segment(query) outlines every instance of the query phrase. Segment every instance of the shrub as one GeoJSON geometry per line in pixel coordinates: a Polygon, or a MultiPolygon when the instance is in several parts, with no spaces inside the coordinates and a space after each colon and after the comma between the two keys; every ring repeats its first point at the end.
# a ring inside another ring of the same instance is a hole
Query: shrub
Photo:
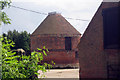
{"type": "Polygon", "coordinates": [[[2,75],[2,79],[13,78],[13,79],[20,78],[36,79],[38,79],[37,76],[39,75],[38,70],[41,70],[42,72],[46,72],[46,67],[52,68],[52,65],[50,64],[45,63],[42,65],[38,65],[38,62],[41,62],[43,59],[43,55],[47,56],[46,52],[48,52],[48,48],[47,50],[44,46],[43,48],[45,49],[39,49],[38,47],[38,52],[34,51],[35,52],[29,53],[31,54],[27,56],[23,54],[19,55],[16,55],[16,52],[12,52],[10,48],[11,46],[14,47],[14,42],[10,40],[7,40],[6,36],[5,38],[1,37],[3,38],[0,38],[0,40],[2,43],[2,45],[0,45],[2,48],[0,52],[0,55],[2,52],[2,61],[1,60],[0,62],[2,62],[2,75]]]}

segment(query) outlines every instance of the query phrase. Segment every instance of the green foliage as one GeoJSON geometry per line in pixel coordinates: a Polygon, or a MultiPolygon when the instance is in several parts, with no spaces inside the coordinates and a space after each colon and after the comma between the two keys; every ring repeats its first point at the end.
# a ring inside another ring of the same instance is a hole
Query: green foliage
{"type": "MultiPolygon", "coordinates": [[[[0,10],[0,21],[1,21],[5,24],[11,24],[10,21],[12,19],[8,18],[8,16],[5,12],[1,12],[0,10]]],[[[1,26],[1,22],[0,24],[1,26]]]]}
{"type": "Polygon", "coordinates": [[[1,36],[0,39],[0,80],[2,77],[2,47],[1,36]]]}
{"type": "Polygon", "coordinates": [[[12,48],[10,49],[16,49],[21,48],[25,50],[26,51],[30,50],[30,34],[29,34],[25,31],[23,31],[19,33],[18,31],[14,30],[12,31],[8,31],[8,33],[7,34],[3,33],[3,37],[4,36],[13,41],[14,43],[15,41],[15,46],[12,48]]]}
{"type": "Polygon", "coordinates": [[[2,10],[6,7],[9,7],[11,2],[11,0],[1,0],[0,3],[0,10],[2,10]]]}
{"type": "Polygon", "coordinates": [[[38,52],[35,51],[33,52],[28,56],[24,55],[25,54],[17,55],[16,56],[16,52],[12,52],[10,48],[11,46],[13,47],[15,43],[13,41],[9,40],[7,40],[6,36],[5,38],[1,37],[0,40],[1,43],[2,41],[2,46],[0,45],[2,48],[0,54],[2,54],[2,61],[1,60],[0,63],[2,62],[2,75],[2,79],[11,78],[15,79],[18,78],[25,78],[34,79],[38,79],[37,76],[39,75],[38,70],[41,70],[42,72],[46,72],[46,67],[50,68],[53,66],[50,64],[44,63],[44,65],[38,65],[38,62],[41,62],[43,59],[43,55],[46,55],[47,56],[46,52],[49,50],[45,49],[45,46],[44,49],[39,49],[38,47],[38,52]]]}
{"type": "Polygon", "coordinates": [[[10,24],[10,20],[12,19],[8,18],[8,15],[2,10],[6,7],[10,7],[11,0],[1,0],[0,3],[0,26],[2,21],[4,24],[10,24]]]}
{"type": "MultiPolygon", "coordinates": [[[[3,10],[5,7],[9,7],[11,2],[10,0],[1,0],[0,3],[0,27],[2,22],[5,24],[10,24],[10,20],[7,15],[3,10]]],[[[2,63],[1,60],[2,62],[2,44],[0,40],[0,80],[1,78],[2,66],[1,67],[2,63]]],[[[1,37],[0,39],[1,41],[1,37]]]]}

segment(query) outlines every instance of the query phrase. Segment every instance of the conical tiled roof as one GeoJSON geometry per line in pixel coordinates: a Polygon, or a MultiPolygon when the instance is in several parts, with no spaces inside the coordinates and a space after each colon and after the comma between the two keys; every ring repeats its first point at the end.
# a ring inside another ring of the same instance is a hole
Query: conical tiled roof
{"type": "Polygon", "coordinates": [[[49,14],[46,18],[38,27],[32,34],[33,35],[47,35],[45,34],[54,35],[80,35],[80,34],[66,19],[61,15],[56,13],[54,14],[49,14]]]}

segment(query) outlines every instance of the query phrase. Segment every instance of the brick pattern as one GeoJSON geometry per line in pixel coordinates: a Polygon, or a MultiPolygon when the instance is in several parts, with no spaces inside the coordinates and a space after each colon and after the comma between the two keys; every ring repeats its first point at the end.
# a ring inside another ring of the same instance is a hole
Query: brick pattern
{"type": "Polygon", "coordinates": [[[109,8],[118,6],[119,3],[115,2],[103,2],[98,9],[91,21],[82,37],[78,46],[79,52],[78,50],[79,54],[80,72],[80,77],[83,78],[107,78],[107,60],[105,59],[108,59],[108,62],[112,62],[113,61],[117,63],[118,61],[116,52],[113,50],[112,49],[110,53],[105,51],[103,47],[103,21],[102,10],[106,8],[109,8]],[[109,58],[106,58],[107,57],[109,58]]]}
{"type": "Polygon", "coordinates": [[[51,62],[52,59],[56,64],[70,64],[78,62],[78,59],[75,58],[75,51],[51,51],[49,52],[47,57],[44,57],[45,60],[43,61],[47,62],[51,62]]]}
{"type": "Polygon", "coordinates": [[[72,40],[72,50],[69,51],[65,50],[65,37],[59,37],[47,36],[43,36],[37,35],[39,36],[31,36],[31,51],[33,51],[37,49],[37,48],[41,48],[42,49],[44,45],[48,50],[49,48],[49,53],[47,53],[48,55],[46,58],[44,55],[44,62],[48,62],[49,63],[53,60],[56,64],[57,65],[61,65],[58,67],[64,66],[62,65],[67,66],[69,63],[69,67],[71,65],[78,67],[79,65],[76,66],[76,64],[80,63],[79,62],[78,58],[75,57],[75,52],[78,51],[77,46],[80,41],[80,38],[82,37],[78,36],[73,36],[71,42],[72,40]]]}
{"type": "Polygon", "coordinates": [[[43,48],[43,46],[46,46],[46,48],[51,49],[65,49],[65,45],[64,47],[65,41],[64,42],[65,39],[64,38],[56,37],[31,37],[31,44],[32,42],[31,47],[32,50],[36,50],[38,48],[43,48]]]}

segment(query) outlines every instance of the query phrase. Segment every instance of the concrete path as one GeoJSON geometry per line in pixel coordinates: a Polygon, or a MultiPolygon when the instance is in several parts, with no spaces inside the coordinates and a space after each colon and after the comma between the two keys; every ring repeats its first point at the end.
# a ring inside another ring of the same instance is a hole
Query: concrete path
{"type": "MultiPolygon", "coordinates": [[[[49,71],[48,69],[46,73],[44,73],[46,78],[79,78],[79,69],[50,69],[49,71]]],[[[42,73],[38,76],[40,79],[40,77],[42,74],[43,73],[39,70],[38,73],[42,73]]]]}

